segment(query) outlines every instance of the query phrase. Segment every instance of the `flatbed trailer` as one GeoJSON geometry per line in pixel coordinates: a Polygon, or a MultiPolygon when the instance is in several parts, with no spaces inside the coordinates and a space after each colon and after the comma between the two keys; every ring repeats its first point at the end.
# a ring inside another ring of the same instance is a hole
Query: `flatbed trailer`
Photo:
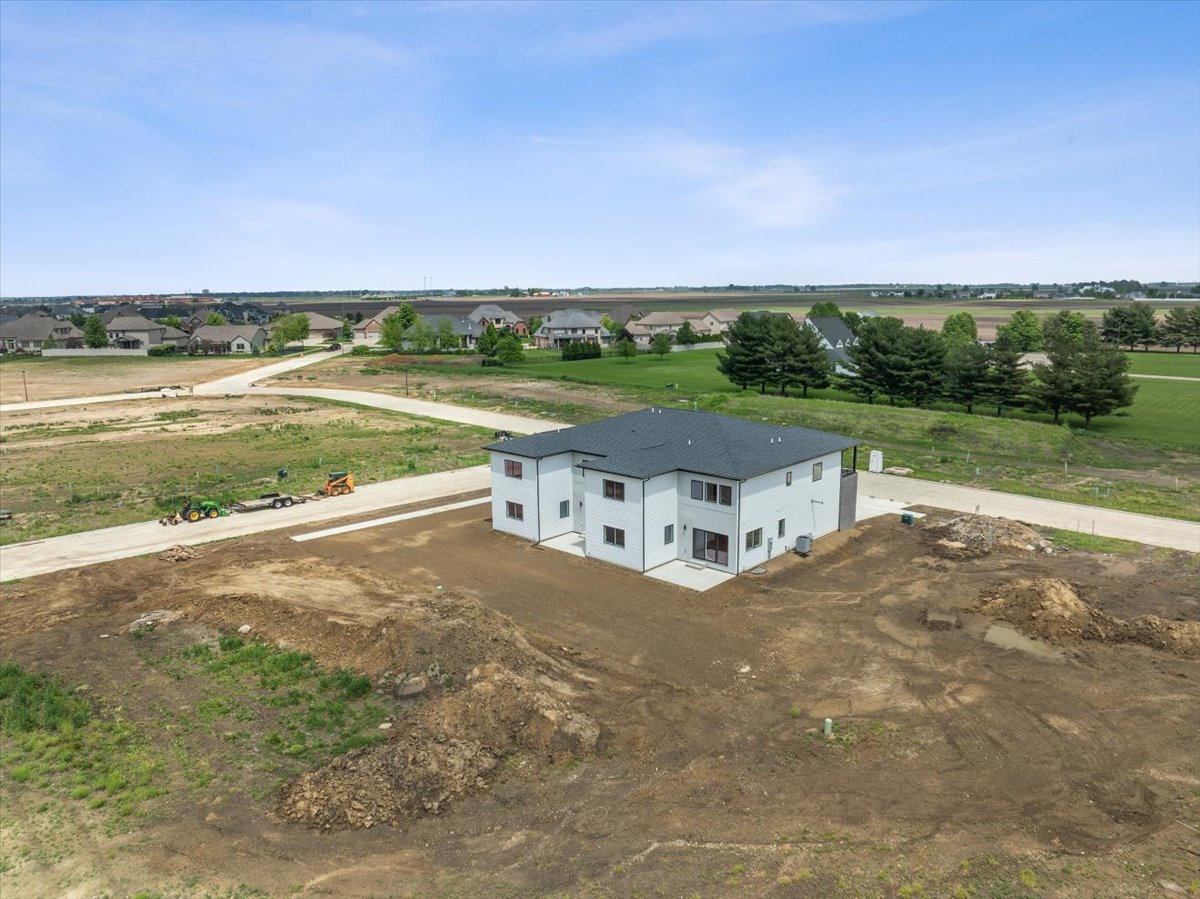
{"type": "Polygon", "coordinates": [[[275,509],[291,507],[296,504],[301,504],[317,497],[277,493],[267,493],[256,499],[232,503],[229,508],[235,512],[241,513],[259,511],[271,508],[275,509]]]}

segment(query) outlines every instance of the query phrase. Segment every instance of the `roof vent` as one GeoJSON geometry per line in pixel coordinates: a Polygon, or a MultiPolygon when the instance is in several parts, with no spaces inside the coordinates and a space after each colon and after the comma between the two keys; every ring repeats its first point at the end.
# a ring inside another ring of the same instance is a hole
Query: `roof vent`
{"type": "Polygon", "coordinates": [[[692,445],[692,441],[689,437],[689,439],[687,439],[687,445],[690,446],[692,445]]]}

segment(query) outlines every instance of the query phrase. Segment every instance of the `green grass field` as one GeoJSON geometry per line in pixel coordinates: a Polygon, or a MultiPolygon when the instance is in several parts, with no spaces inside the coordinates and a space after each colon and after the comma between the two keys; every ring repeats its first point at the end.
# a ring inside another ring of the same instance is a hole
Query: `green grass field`
{"type": "Polygon", "coordinates": [[[1200,354],[1184,351],[1179,353],[1169,352],[1139,352],[1125,353],[1130,363],[1129,371],[1133,373],[1196,378],[1200,379],[1200,354]]]}

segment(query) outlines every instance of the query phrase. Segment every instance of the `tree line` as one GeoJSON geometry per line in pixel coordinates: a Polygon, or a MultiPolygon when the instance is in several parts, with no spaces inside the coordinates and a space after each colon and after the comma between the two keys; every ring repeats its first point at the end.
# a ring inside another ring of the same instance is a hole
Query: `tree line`
{"type": "Polygon", "coordinates": [[[1079,414],[1087,427],[1094,417],[1107,415],[1131,404],[1137,388],[1127,375],[1128,361],[1122,351],[1106,341],[1097,326],[1074,313],[1059,313],[1037,324],[1046,361],[1028,366],[1023,359],[1025,350],[1010,332],[1002,332],[991,347],[978,343],[974,318],[964,311],[947,317],[940,332],[911,326],[894,317],[856,319],[852,328],[856,338],[846,349],[848,364],[835,373],[815,328],[796,323],[790,316],[744,312],[727,332],[724,351],[718,353],[718,370],[744,390],[755,385],[763,393],[774,386],[785,396],[789,388],[816,389],[832,385],[871,403],[883,400],[923,407],[936,402],[958,404],[971,414],[978,407],[991,408],[1000,417],[1007,408],[1049,413],[1057,424],[1065,413],[1079,414]]]}
{"type": "MultiPolygon", "coordinates": [[[[1146,352],[1153,346],[1172,348],[1179,353],[1183,347],[1191,347],[1193,352],[1200,351],[1200,304],[1189,307],[1180,305],[1172,307],[1160,322],[1152,307],[1142,301],[1108,309],[1103,315],[1099,330],[1101,340],[1116,346],[1127,346],[1131,351],[1141,346],[1146,352]]],[[[1041,321],[1030,310],[1018,310],[997,331],[997,337],[1010,339],[1024,351],[1037,351],[1046,348],[1056,340],[1056,331],[1066,329],[1075,340],[1081,335],[1087,321],[1081,313],[1063,310],[1041,321]]]]}

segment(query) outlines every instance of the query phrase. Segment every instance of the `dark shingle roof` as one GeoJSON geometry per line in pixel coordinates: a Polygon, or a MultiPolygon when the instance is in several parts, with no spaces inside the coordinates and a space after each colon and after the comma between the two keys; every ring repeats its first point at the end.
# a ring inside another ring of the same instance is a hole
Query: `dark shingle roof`
{"type": "Polygon", "coordinates": [[[837,434],[797,427],[779,427],[711,413],[671,409],[649,408],[570,428],[490,444],[487,449],[530,458],[543,458],[568,451],[598,455],[582,467],[631,477],[646,478],[677,470],[741,480],[858,445],[859,441],[837,434]]]}

